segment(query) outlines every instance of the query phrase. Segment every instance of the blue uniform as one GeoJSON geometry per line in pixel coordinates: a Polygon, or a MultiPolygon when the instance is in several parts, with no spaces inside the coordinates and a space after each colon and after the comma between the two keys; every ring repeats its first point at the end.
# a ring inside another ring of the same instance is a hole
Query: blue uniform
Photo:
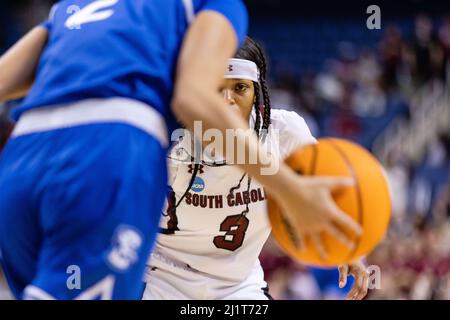
{"type": "MultiPolygon", "coordinates": [[[[189,11],[183,3],[190,1],[180,0],[101,0],[97,1],[87,0],[60,1],[52,10],[49,21],[44,24],[50,31],[49,43],[42,55],[38,70],[36,82],[23,105],[14,111],[13,116],[17,119],[22,112],[31,108],[95,97],[128,97],[148,103],[161,113],[167,121],[169,128],[174,128],[175,124],[170,108],[174,74],[179,50],[188,25],[189,11]],[[71,13],[92,18],[81,18],[72,25],[65,26],[71,13]],[[104,20],[96,21],[95,17],[104,12],[109,13],[104,20]],[[93,2],[97,9],[93,14],[89,7],[93,2]]],[[[240,0],[191,0],[194,13],[204,10],[214,10],[223,14],[234,27],[241,44],[245,37],[247,29],[247,16],[245,8],[240,0]]]]}
{"type": "Polygon", "coordinates": [[[59,2],[52,11],[49,20],[44,25],[49,31],[49,41],[41,56],[35,83],[25,100],[12,114],[22,129],[8,143],[0,158],[0,249],[3,259],[2,264],[11,289],[17,298],[96,299],[139,299],[142,288],[141,278],[156,235],[162,205],[165,197],[167,177],[165,159],[167,148],[154,130],[147,131],[126,121],[109,120],[110,113],[89,115],[91,110],[108,110],[109,102],[120,116],[129,119],[117,107],[127,106],[127,101],[137,101],[160,116],[169,132],[176,124],[170,106],[176,63],[182,41],[192,17],[203,10],[213,10],[222,14],[230,21],[240,42],[244,41],[247,25],[247,14],[241,0],[72,0],[59,2]],[[63,120],[61,115],[75,115],[63,120]],[[87,124],[85,119],[97,119],[87,124]]]}
{"type": "Polygon", "coordinates": [[[315,279],[318,285],[323,296],[327,296],[338,297],[341,299],[345,299],[346,296],[350,291],[353,286],[354,282],[354,277],[348,277],[346,286],[342,288],[339,288],[339,273],[338,269],[332,268],[315,268],[311,267],[309,269],[312,275],[315,279]]]}

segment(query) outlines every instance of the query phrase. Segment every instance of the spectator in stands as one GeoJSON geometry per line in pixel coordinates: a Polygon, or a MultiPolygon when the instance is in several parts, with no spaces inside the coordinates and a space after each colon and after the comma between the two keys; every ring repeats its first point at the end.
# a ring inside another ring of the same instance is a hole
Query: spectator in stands
{"type": "Polygon", "coordinates": [[[450,80],[450,16],[448,16],[443,19],[443,22],[439,29],[438,33],[440,44],[441,44],[445,54],[444,63],[446,71],[445,72],[445,78],[448,83],[450,80]]]}
{"type": "Polygon", "coordinates": [[[363,50],[356,63],[354,91],[353,96],[353,112],[360,117],[380,117],[385,111],[387,100],[386,95],[383,89],[380,85],[380,67],[376,58],[375,54],[368,50],[363,50]]]}
{"type": "Polygon", "coordinates": [[[415,35],[413,41],[413,46],[415,51],[416,61],[416,83],[420,86],[433,79],[444,79],[445,75],[445,53],[433,29],[433,22],[429,16],[421,14],[416,17],[415,26],[415,35]]]}
{"type": "Polygon", "coordinates": [[[382,85],[385,90],[391,90],[396,88],[399,84],[398,73],[397,75],[398,70],[401,65],[403,44],[402,36],[401,32],[398,27],[393,25],[389,25],[384,33],[383,37],[380,43],[380,50],[382,69],[382,85]]]}
{"type": "Polygon", "coordinates": [[[432,41],[432,37],[433,25],[431,20],[428,16],[421,14],[416,17],[415,26],[415,32],[413,42],[413,46],[416,58],[416,80],[418,85],[422,85],[431,79],[431,59],[432,41]]]}

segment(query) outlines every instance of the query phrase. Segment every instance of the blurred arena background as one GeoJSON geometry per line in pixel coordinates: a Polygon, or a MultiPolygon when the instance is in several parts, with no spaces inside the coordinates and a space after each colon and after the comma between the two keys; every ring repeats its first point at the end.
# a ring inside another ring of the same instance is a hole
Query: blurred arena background
{"type": "MultiPolygon", "coordinates": [[[[360,1],[348,1],[316,0],[303,5],[303,1],[246,0],[251,17],[249,34],[262,43],[270,59],[270,89],[274,107],[294,110],[303,116],[316,136],[337,136],[354,140],[372,151],[384,165],[392,187],[393,207],[392,223],[387,238],[367,259],[367,264],[379,266],[381,271],[381,287],[370,291],[366,299],[450,299],[450,84],[450,9],[448,2],[427,0],[375,1],[381,9],[381,30],[369,30],[366,26],[368,2],[360,1]]],[[[337,288],[337,270],[319,270],[298,265],[283,256],[270,241],[261,257],[272,294],[276,299],[340,299],[345,297],[346,290],[337,288]]],[[[0,54],[15,42],[19,37],[46,17],[53,0],[1,0],[0,5],[0,54]]],[[[8,116],[9,110],[14,107],[13,103],[0,105],[0,150],[13,126],[8,116]]],[[[0,270],[0,299],[10,298],[0,270]]]]}

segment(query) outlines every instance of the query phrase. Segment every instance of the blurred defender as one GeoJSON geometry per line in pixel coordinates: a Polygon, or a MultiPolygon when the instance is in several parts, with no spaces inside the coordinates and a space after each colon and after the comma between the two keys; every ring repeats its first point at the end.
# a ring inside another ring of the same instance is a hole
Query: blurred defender
{"type": "MultiPolygon", "coordinates": [[[[54,7],[47,22],[31,31],[0,59],[0,102],[28,94],[21,106],[13,112],[18,124],[0,159],[0,242],[6,276],[16,297],[28,299],[135,299],[140,297],[140,285],[146,261],[155,237],[166,187],[166,171],[165,158],[168,145],[168,134],[175,125],[174,113],[187,127],[192,127],[194,120],[202,120],[204,128],[232,129],[249,128],[236,112],[228,112],[218,90],[227,59],[233,55],[246,34],[247,14],[241,0],[70,0],[62,0],[54,7]],[[68,286],[68,270],[81,270],[81,289],[68,286]]],[[[284,165],[274,176],[261,176],[262,163],[253,164],[241,164],[241,168],[267,186],[283,207],[301,235],[319,235],[323,230],[343,234],[334,223],[359,231],[359,226],[336,208],[329,190],[350,183],[345,179],[299,179],[284,165]]],[[[263,156],[254,137],[241,143],[247,153],[263,156]]]]}
{"type": "MultiPolygon", "coordinates": [[[[146,260],[155,236],[165,193],[166,177],[165,158],[169,132],[175,122],[170,106],[174,84],[174,73],[181,45],[190,23],[193,28],[185,44],[184,59],[196,64],[194,56],[217,57],[218,69],[213,58],[206,74],[214,79],[246,33],[247,17],[244,6],[237,0],[227,1],[207,0],[194,2],[173,0],[163,1],[123,0],[78,1],[59,1],[52,10],[49,20],[33,30],[3,57],[0,63],[0,100],[18,97],[27,92],[37,68],[35,81],[23,103],[13,114],[18,123],[2,155],[0,166],[0,243],[4,261],[4,269],[11,288],[17,298],[34,299],[110,299],[138,299],[142,289],[140,284],[146,260]],[[66,272],[71,265],[81,269],[81,289],[69,290],[66,282],[70,275],[66,272]]],[[[185,77],[185,63],[181,60],[179,77],[185,77]]],[[[180,80],[180,90],[186,80],[180,80]]],[[[184,98],[174,95],[179,102],[184,98]]]]}

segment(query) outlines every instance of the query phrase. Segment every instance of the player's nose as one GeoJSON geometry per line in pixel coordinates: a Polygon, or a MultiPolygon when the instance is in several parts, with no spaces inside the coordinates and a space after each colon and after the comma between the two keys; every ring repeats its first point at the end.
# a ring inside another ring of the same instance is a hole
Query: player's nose
{"type": "Polygon", "coordinates": [[[235,99],[234,98],[234,94],[233,96],[232,90],[228,89],[224,89],[223,91],[223,95],[226,102],[230,105],[235,105],[236,103],[235,99]]]}

